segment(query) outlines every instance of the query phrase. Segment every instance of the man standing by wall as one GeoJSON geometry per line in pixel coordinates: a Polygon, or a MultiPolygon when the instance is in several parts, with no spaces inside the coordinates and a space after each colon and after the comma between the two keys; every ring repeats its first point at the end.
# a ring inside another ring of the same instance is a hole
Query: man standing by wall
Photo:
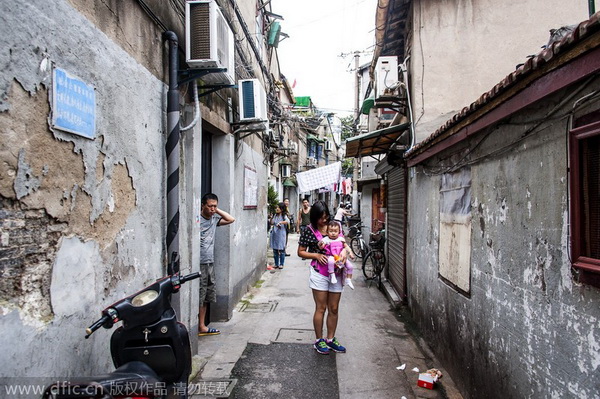
{"type": "Polygon", "coordinates": [[[302,201],[302,208],[298,211],[297,218],[297,224],[299,227],[299,234],[310,224],[310,209],[311,209],[308,197],[305,197],[302,201]]]}
{"type": "Polygon", "coordinates": [[[207,303],[216,303],[216,298],[214,264],[214,241],[217,226],[223,226],[233,223],[235,220],[230,214],[218,208],[218,198],[215,194],[209,193],[203,196],[201,202],[201,236],[200,269],[201,274],[200,281],[200,294],[199,298],[200,302],[198,336],[211,335],[215,335],[221,332],[216,329],[207,327],[205,322],[207,303]]]}

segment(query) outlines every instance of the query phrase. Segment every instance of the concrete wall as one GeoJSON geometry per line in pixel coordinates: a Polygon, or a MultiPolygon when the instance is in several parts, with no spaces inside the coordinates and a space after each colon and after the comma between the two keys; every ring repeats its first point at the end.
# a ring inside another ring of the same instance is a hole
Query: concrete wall
{"type": "MultiPolygon", "coordinates": [[[[112,368],[108,348],[109,335],[101,329],[91,340],[83,341],[84,330],[107,305],[165,274],[165,173],[167,51],[161,30],[136,1],[109,0],[100,2],[58,0],[50,3],[36,0],[25,4],[11,0],[0,4],[3,23],[0,27],[0,63],[4,66],[0,78],[0,218],[0,267],[4,278],[0,285],[0,328],[4,337],[0,349],[7,359],[0,368],[0,376],[61,376],[104,372],[112,368]],[[56,65],[93,86],[96,92],[96,138],[92,140],[49,129],[51,65],[56,65]]],[[[181,270],[186,273],[198,270],[202,129],[213,133],[213,188],[220,198],[220,206],[236,217],[236,224],[218,229],[216,253],[218,303],[210,310],[213,320],[228,320],[239,299],[259,277],[267,261],[266,226],[267,174],[260,136],[254,134],[238,142],[232,130],[228,97],[237,107],[237,91],[230,88],[201,98],[202,123],[182,134],[179,193],[181,270]],[[259,197],[257,210],[243,210],[245,164],[256,169],[259,180],[259,197]]],[[[178,34],[180,48],[184,48],[183,21],[179,14],[182,2],[144,1],[159,20],[178,34]]],[[[174,301],[183,322],[193,331],[197,326],[198,282],[186,284],[174,301]]],[[[242,51],[247,61],[235,70],[240,79],[256,75],[265,82],[253,52],[246,45],[235,49],[238,62],[242,51]]],[[[255,30],[255,5],[238,2],[251,36],[255,30]]],[[[233,31],[243,43],[245,35],[230,2],[223,1],[224,13],[234,21],[233,31]]],[[[193,108],[184,105],[182,124],[187,125],[193,118],[193,108]]],[[[190,102],[189,87],[182,87],[181,103],[190,102]]],[[[197,338],[192,334],[193,351],[197,348],[197,338]]]]}
{"type": "Polygon", "coordinates": [[[537,54],[548,41],[550,29],[578,23],[588,18],[588,5],[586,1],[576,0],[539,0],[531,1],[511,0],[500,2],[489,0],[469,0],[427,1],[419,0],[414,2],[410,62],[410,85],[414,116],[417,142],[422,141],[453,115],[474,101],[515,69],[516,65],[526,61],[528,55],[537,54]]]}
{"type": "Polygon", "coordinates": [[[215,270],[217,282],[217,304],[211,306],[211,320],[228,320],[239,300],[258,279],[266,267],[267,245],[267,170],[263,162],[263,156],[241,141],[236,143],[234,135],[223,135],[213,137],[213,190],[219,197],[219,207],[231,213],[236,219],[234,224],[217,228],[215,252],[215,270]],[[258,180],[258,205],[256,209],[244,209],[244,176],[245,166],[249,166],[256,171],[258,180]]]}
{"type": "MultiPolygon", "coordinates": [[[[596,398],[599,392],[598,373],[600,366],[600,289],[578,284],[573,280],[569,255],[569,213],[566,147],[567,116],[577,99],[600,87],[600,83],[596,80],[552,114],[547,115],[570,91],[560,93],[519,113],[493,131],[481,133],[465,146],[471,148],[489,133],[486,139],[466,159],[474,160],[502,147],[505,151],[471,164],[471,192],[470,291],[464,296],[438,277],[438,258],[440,242],[440,175],[436,172],[451,165],[465,154],[464,148],[453,148],[409,170],[407,274],[409,306],[426,339],[468,398],[530,397],[535,398],[563,397],[596,398]],[[535,130],[530,121],[542,122],[535,130]],[[519,140],[526,131],[530,137],[519,140]]],[[[590,108],[575,111],[580,114],[591,112],[590,108]]]]}
{"type": "MultiPolygon", "coordinates": [[[[106,371],[111,368],[108,347],[109,334],[101,329],[89,340],[83,340],[85,327],[99,317],[101,309],[125,295],[134,292],[164,273],[163,255],[165,222],[164,199],[165,85],[157,76],[163,71],[163,47],[160,32],[134,2],[103,3],[105,7],[117,4],[108,17],[123,21],[118,32],[96,26],[67,1],[8,1],[0,3],[3,22],[0,26],[0,64],[4,65],[0,78],[0,184],[2,227],[0,258],[3,281],[0,293],[0,329],[3,337],[0,346],[4,361],[0,367],[0,376],[62,376],[106,371]],[[94,87],[96,94],[96,138],[91,140],[49,128],[51,75],[51,64],[68,71],[94,87]],[[113,33],[127,43],[132,54],[140,46],[153,55],[134,57],[114,40],[113,33]]],[[[105,27],[114,25],[112,20],[105,20],[105,27]]]]}
{"type": "MultiPolygon", "coordinates": [[[[179,187],[180,201],[180,214],[179,245],[181,262],[180,269],[183,275],[199,271],[200,257],[200,221],[202,188],[202,135],[201,124],[199,123],[189,130],[182,133],[180,137],[181,154],[180,165],[180,183],[179,187]]],[[[178,303],[180,320],[189,327],[189,331],[197,331],[199,306],[199,280],[194,280],[182,286],[178,295],[174,297],[173,302],[178,303]]],[[[193,106],[188,105],[182,108],[182,125],[189,126],[194,117],[193,106]]],[[[193,353],[197,352],[198,340],[197,334],[191,333],[190,338],[193,353]]]]}
{"type": "Polygon", "coordinates": [[[364,239],[368,242],[369,240],[369,235],[371,232],[373,205],[373,189],[379,188],[380,186],[379,180],[367,183],[361,186],[360,207],[360,218],[363,223],[364,227],[362,231],[364,239]]]}
{"type": "MultiPolygon", "coordinates": [[[[371,178],[375,178],[379,175],[375,172],[375,167],[378,163],[378,161],[366,161],[365,158],[362,158],[361,167],[361,177],[362,179],[371,178]]],[[[370,157],[366,159],[373,159],[370,157]]]]}
{"type": "MultiPolygon", "coordinates": [[[[217,282],[217,303],[212,305],[210,312],[211,320],[228,320],[241,298],[258,279],[266,267],[267,257],[267,178],[269,171],[263,151],[262,134],[232,133],[241,126],[230,125],[229,109],[223,98],[231,97],[233,101],[233,120],[237,122],[237,90],[222,90],[203,99],[208,109],[203,108],[203,119],[208,120],[217,129],[213,129],[212,180],[213,190],[219,197],[219,206],[233,215],[236,219],[234,224],[217,229],[215,252],[215,270],[217,282]],[[258,203],[256,209],[244,209],[244,179],[245,165],[253,168],[256,172],[258,180],[258,203]]],[[[232,22],[232,29],[238,43],[236,50],[236,75],[238,79],[258,78],[267,92],[272,94],[275,88],[269,87],[269,83],[263,73],[256,55],[247,41],[256,39],[256,3],[236,1],[238,14],[229,1],[218,1],[223,11],[232,22]],[[250,37],[247,37],[239,20],[240,15],[249,31],[250,37]]],[[[256,45],[261,48],[262,62],[271,72],[275,81],[279,76],[278,64],[274,55],[269,58],[273,61],[267,64],[268,54],[264,45],[256,45]]]]}

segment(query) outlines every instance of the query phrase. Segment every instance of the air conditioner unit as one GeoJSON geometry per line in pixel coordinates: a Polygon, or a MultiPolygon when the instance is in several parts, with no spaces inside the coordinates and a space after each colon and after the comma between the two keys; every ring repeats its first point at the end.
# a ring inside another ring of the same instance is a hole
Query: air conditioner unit
{"type": "Polygon", "coordinates": [[[282,164],[281,163],[280,168],[281,177],[286,178],[291,176],[291,164],[282,164]]]}
{"type": "Polygon", "coordinates": [[[273,148],[281,148],[282,146],[281,140],[281,136],[271,129],[268,129],[267,132],[268,141],[267,142],[268,145],[273,148]]]}
{"type": "Polygon", "coordinates": [[[298,154],[298,143],[294,142],[291,142],[289,143],[290,147],[290,153],[293,154],[298,154]]]}
{"type": "Polygon", "coordinates": [[[271,137],[270,146],[270,147],[279,149],[279,148],[283,147],[281,145],[280,136],[278,135],[274,135],[271,137]]]}
{"type": "Polygon", "coordinates": [[[239,109],[240,121],[259,120],[267,120],[267,108],[266,93],[259,80],[257,79],[238,80],[239,109]]]}
{"type": "Polygon", "coordinates": [[[326,140],[325,143],[324,147],[325,151],[331,151],[333,150],[333,146],[330,140],[326,140]]]}
{"type": "Polygon", "coordinates": [[[376,68],[376,74],[375,99],[376,99],[384,95],[386,89],[395,85],[398,81],[398,58],[395,56],[383,56],[378,58],[376,68]]]}
{"type": "Polygon", "coordinates": [[[226,72],[210,73],[201,78],[207,83],[220,84],[231,84],[235,83],[234,39],[233,34],[215,0],[195,0],[186,2],[185,28],[186,44],[186,61],[189,67],[197,69],[226,68],[226,72]]]}
{"type": "Polygon", "coordinates": [[[307,160],[307,166],[315,166],[317,165],[317,161],[316,158],[312,157],[308,157],[307,160]]]}

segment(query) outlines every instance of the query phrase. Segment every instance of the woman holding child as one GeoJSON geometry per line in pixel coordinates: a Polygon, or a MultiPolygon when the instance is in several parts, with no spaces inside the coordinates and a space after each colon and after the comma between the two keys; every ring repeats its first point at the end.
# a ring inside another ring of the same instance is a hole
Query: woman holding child
{"type": "MultiPolygon", "coordinates": [[[[316,201],[310,209],[310,224],[302,232],[299,239],[298,256],[311,260],[309,286],[312,290],[315,303],[315,312],[313,316],[313,322],[316,338],[314,349],[321,354],[328,354],[331,350],[344,353],[347,349],[341,345],[335,336],[338,320],[339,303],[343,289],[343,278],[335,279],[335,284],[328,274],[328,257],[323,249],[320,249],[319,243],[327,234],[328,224],[331,218],[327,205],[322,201],[316,201]],[[323,325],[326,320],[327,334],[325,339],[323,336],[323,325]],[[328,315],[325,317],[326,310],[328,315]]],[[[341,263],[345,263],[348,255],[347,250],[343,249],[339,255],[341,263]]]]}

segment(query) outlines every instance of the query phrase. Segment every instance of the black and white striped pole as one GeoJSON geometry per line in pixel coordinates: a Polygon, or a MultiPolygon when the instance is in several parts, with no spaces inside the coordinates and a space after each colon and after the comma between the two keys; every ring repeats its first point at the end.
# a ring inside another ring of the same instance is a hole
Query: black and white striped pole
{"type": "Polygon", "coordinates": [[[163,36],[169,42],[169,89],[167,95],[167,123],[168,135],[165,148],[167,161],[167,182],[166,186],[167,200],[167,224],[166,241],[168,261],[168,274],[178,273],[179,269],[179,261],[178,257],[179,249],[179,171],[180,149],[179,143],[180,137],[180,113],[178,79],[178,39],[176,34],[171,31],[166,31],[163,36]]]}

